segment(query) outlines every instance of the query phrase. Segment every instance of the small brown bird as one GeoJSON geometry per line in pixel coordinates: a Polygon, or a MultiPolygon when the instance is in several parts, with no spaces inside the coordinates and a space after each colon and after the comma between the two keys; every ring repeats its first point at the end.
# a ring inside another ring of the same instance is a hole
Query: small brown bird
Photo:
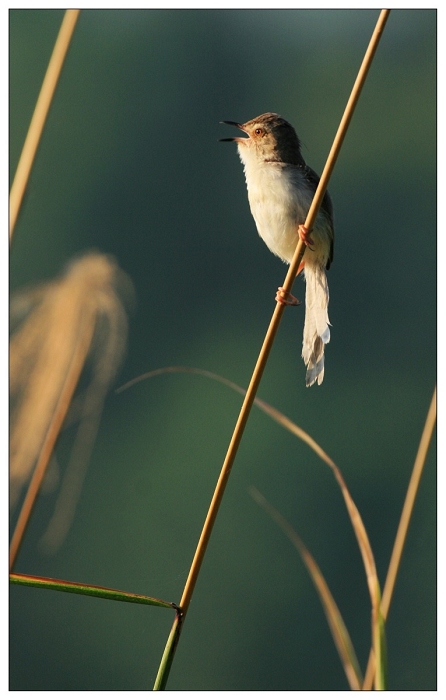
{"type": "MultiPolygon", "coordinates": [[[[298,274],[303,270],[306,282],[306,309],[303,339],[302,356],[307,368],[305,385],[310,386],[316,382],[320,385],[324,377],[324,349],[330,338],[328,311],[329,292],[325,270],[329,269],[333,256],[334,231],[332,200],[326,191],[311,235],[303,226],[320,178],[305,162],[301,153],[300,142],[292,125],[278,114],[266,113],[242,124],[230,121],[222,122],[234,126],[245,132],[249,138],[237,137],[221,139],[221,141],[236,141],[240,158],[244,166],[250,208],[259,234],[271,251],[289,264],[293,257],[299,238],[304,241],[307,246],[298,274]]],[[[278,300],[288,303],[279,296],[278,300]]]]}

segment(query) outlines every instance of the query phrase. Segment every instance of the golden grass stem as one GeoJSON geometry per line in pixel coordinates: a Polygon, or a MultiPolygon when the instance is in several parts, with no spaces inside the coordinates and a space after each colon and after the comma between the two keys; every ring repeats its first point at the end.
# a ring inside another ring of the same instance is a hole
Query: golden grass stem
{"type": "Polygon", "coordinates": [[[67,9],[65,13],[47,70],[42,85],[25,141],[10,192],[10,240],[11,240],[25,190],[49,109],[65,58],[80,10],[67,9]]]}
{"type": "Polygon", "coordinates": [[[382,597],[382,611],[385,617],[388,613],[403,549],[408,530],[409,524],[420,482],[434,428],[436,421],[436,404],[437,392],[435,387],[416,457],[405,500],[390,561],[382,597]]]}
{"type": "Polygon", "coordinates": [[[310,228],[307,223],[311,216],[311,223],[315,220],[321,199],[317,199],[320,193],[324,194],[333,170],[357,103],[384,29],[391,10],[382,9],[380,14],[360,68],[335,137],[313,201],[310,207],[305,227],[310,228]]]}
{"type": "MultiPolygon", "coordinates": [[[[436,411],[437,391],[435,387],[433,394],[414,464],[405,499],[399,523],[383,591],[381,606],[381,611],[383,618],[387,618],[389,610],[404,545],[407,535],[409,524],[420,482],[436,420],[436,411]]],[[[371,649],[363,686],[363,690],[370,690],[374,673],[375,659],[371,649]]]]}
{"type": "MultiPolygon", "coordinates": [[[[277,302],[236,423],[234,430],[200,537],[181,599],[180,604],[184,619],[187,613],[213,527],[226,486],[255,397],[271,349],[285,308],[283,304],[277,302]]],[[[316,192],[305,221],[305,227],[310,231],[314,223],[345,136],[389,14],[390,10],[382,10],[380,14],[355,82],[331,149],[316,192]]],[[[285,292],[290,292],[301,260],[304,254],[304,244],[300,239],[282,287],[285,292]]],[[[157,676],[157,689],[165,687],[172,660],[165,665],[166,672],[157,676]]],[[[175,645],[168,640],[163,657],[168,653],[173,657],[180,633],[180,627],[174,637],[175,645]]],[[[172,630],[169,640],[174,636],[172,630]]]]}
{"type": "Polygon", "coordinates": [[[58,436],[61,429],[71,402],[89,350],[94,329],[91,325],[86,327],[85,332],[79,334],[79,338],[74,350],[73,355],[51,422],[49,426],[24,500],[10,544],[10,571],[13,566],[17,556],[19,548],[41,485],[58,436]]]}
{"type": "Polygon", "coordinates": [[[243,402],[227,452],[208,512],[180,603],[180,607],[186,615],[189,606],[195,584],[218,511],[230,473],[259,384],[285,307],[278,302],[275,309],[268,329],[243,402]]]}

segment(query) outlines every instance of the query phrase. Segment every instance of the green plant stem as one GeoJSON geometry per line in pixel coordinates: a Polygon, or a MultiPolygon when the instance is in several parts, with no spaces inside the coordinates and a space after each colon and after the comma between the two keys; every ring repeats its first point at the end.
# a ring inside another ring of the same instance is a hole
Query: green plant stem
{"type": "Polygon", "coordinates": [[[103,587],[87,584],[44,577],[40,577],[14,573],[10,575],[10,583],[27,586],[47,589],[107,599],[116,601],[155,606],[174,609],[178,611],[177,606],[173,603],[151,597],[103,587]]]}
{"type": "MultiPolygon", "coordinates": [[[[244,399],[221,471],[201,534],[180,603],[180,608],[183,612],[182,624],[187,614],[192,596],[213,527],[226,486],[256,394],[271,349],[285,308],[282,303],[277,302],[256,364],[244,399]]],[[[375,53],[390,11],[382,10],[380,14],[360,68],[349,99],[339,126],[318,186],[305,221],[305,226],[310,232],[315,221],[355,108],[375,53]]],[[[168,657],[163,671],[159,670],[155,689],[165,689],[168,676],[183,624],[176,631],[172,630],[162,658],[168,657]]],[[[303,242],[299,240],[282,288],[286,294],[290,292],[305,250],[303,242]]]]}
{"type": "Polygon", "coordinates": [[[153,690],[165,690],[168,678],[176,649],[179,639],[184,617],[180,611],[177,612],[175,619],[165,647],[158,671],[153,690]]]}

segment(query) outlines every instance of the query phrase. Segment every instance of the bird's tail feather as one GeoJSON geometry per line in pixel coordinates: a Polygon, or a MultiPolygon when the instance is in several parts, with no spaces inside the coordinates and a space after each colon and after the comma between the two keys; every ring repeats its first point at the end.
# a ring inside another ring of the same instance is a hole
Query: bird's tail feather
{"type": "Polygon", "coordinates": [[[324,377],[324,349],[330,338],[328,311],[329,292],[325,269],[319,265],[308,265],[304,267],[306,283],[306,308],[303,338],[302,356],[307,368],[306,379],[306,386],[310,386],[316,382],[320,385],[324,377]]]}

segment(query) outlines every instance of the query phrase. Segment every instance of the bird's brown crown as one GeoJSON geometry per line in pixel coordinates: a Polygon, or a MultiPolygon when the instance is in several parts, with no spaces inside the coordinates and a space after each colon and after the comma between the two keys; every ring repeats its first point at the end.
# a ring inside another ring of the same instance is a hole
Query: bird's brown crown
{"type": "MultiPolygon", "coordinates": [[[[263,156],[263,160],[281,162],[299,165],[304,165],[305,163],[300,152],[300,142],[293,127],[289,122],[279,115],[275,113],[268,112],[238,126],[249,135],[246,145],[251,147],[255,145],[256,151],[263,156]]],[[[244,139],[237,139],[240,144],[244,139]]]]}

